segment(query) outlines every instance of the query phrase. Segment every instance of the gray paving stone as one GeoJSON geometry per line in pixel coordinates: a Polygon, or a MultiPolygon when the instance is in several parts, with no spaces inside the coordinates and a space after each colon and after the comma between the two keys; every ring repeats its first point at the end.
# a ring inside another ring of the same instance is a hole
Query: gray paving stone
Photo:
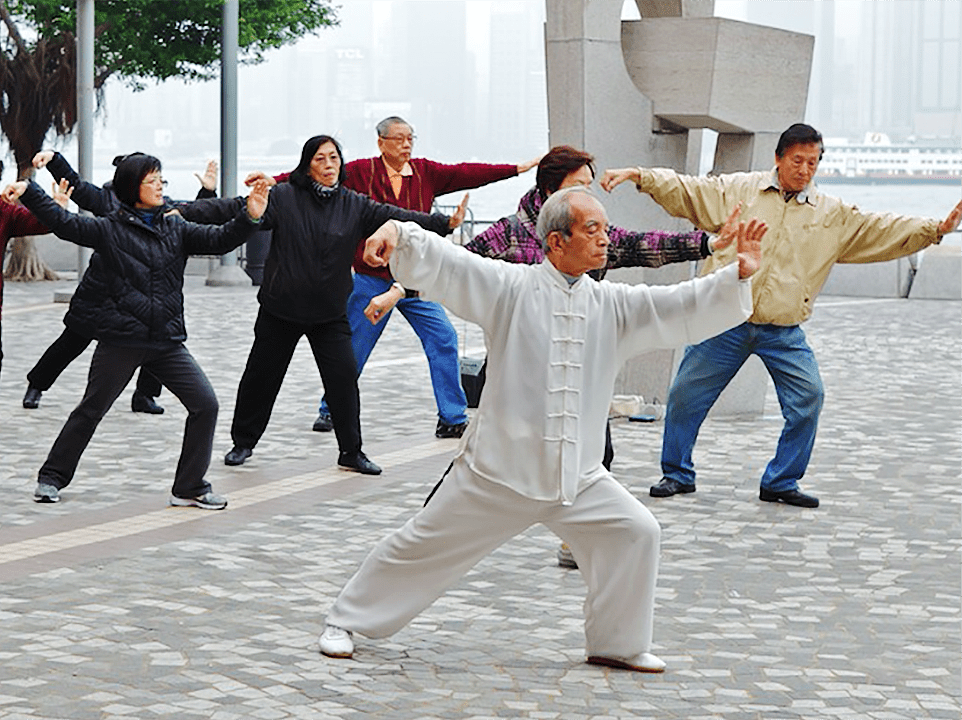
{"type": "MultiPolygon", "coordinates": [[[[658,479],[661,426],[614,421],[615,473],[658,517],[663,529],[654,650],[670,663],[665,676],[645,676],[584,665],[581,575],[555,567],[556,538],[536,526],[486,558],[434,606],[391,639],[359,640],[355,661],[333,661],[320,656],[315,645],[326,607],[374,543],[417,510],[457,443],[433,441],[434,403],[419,343],[402,319],[394,317],[361,380],[364,443],[373,460],[402,446],[436,442],[443,450],[377,482],[347,475],[347,482],[276,506],[264,503],[179,526],[149,545],[120,536],[96,559],[76,550],[37,556],[32,566],[5,580],[0,595],[0,720],[170,717],[241,718],[631,718],[769,720],[958,718],[960,714],[960,468],[962,464],[962,302],[822,299],[806,330],[820,363],[827,394],[819,436],[804,487],[823,499],[815,512],[759,503],[756,483],[780,431],[781,417],[773,393],[762,419],[707,421],[695,451],[699,492],[683,498],[651,500],[646,488],[658,479]]],[[[133,506],[138,514],[164,508],[186,414],[166,392],[159,399],[168,412],[158,418],[131,414],[126,392],[102,423],[62,503],[39,507],[30,498],[37,469],[82,389],[91,349],[73,363],[34,412],[20,408],[26,371],[60,331],[64,306],[42,306],[65,283],[8,284],[5,289],[4,366],[0,381],[0,492],[0,549],[32,532],[43,538],[133,506]]],[[[251,339],[256,290],[211,288],[187,279],[188,346],[208,373],[222,404],[210,481],[236,494],[272,475],[283,481],[311,467],[333,466],[335,445],[331,435],[311,432],[320,384],[307,347],[299,347],[264,440],[246,466],[232,470],[222,465],[236,388],[251,339]]],[[[455,319],[469,349],[481,346],[479,332],[455,319]]]]}

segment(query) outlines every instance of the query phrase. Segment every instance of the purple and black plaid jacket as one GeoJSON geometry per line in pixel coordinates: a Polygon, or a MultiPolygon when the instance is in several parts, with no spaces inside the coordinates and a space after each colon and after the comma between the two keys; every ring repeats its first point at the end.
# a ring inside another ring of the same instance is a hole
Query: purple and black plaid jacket
{"type": "MultiPolygon", "coordinates": [[[[708,255],[708,233],[701,231],[683,232],[648,231],[638,232],[611,226],[609,230],[608,260],[606,267],[589,273],[594,279],[601,279],[608,269],[623,267],[657,267],[666,264],[684,261],[697,261],[708,255]]],[[[483,256],[520,264],[537,264],[543,261],[545,256],[541,242],[536,233],[536,223],[543,201],[535,186],[522,197],[516,214],[503,218],[478,235],[464,247],[470,251],[483,256]]]]}

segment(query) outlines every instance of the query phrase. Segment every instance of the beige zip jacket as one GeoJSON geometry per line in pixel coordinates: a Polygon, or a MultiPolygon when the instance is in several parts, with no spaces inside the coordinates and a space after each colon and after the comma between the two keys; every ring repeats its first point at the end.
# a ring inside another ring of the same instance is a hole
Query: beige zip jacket
{"type": "MultiPolygon", "coordinates": [[[[759,218],[769,226],[763,239],[761,267],[752,278],[754,311],[748,321],[756,324],[797,325],[811,317],[813,304],[835,263],[867,263],[891,260],[915,253],[941,240],[938,230],[939,220],[885,213],[866,213],[833,197],[822,195],[813,184],[787,202],[778,188],[776,174],[766,171],[703,177],[686,176],[669,169],[642,169],[638,191],[648,194],[671,215],[688,219],[702,230],[717,233],[738,202],[742,203],[741,219],[759,218]]],[[[717,252],[706,260],[701,274],[709,273],[736,260],[737,250],[734,245],[717,252]]]]}

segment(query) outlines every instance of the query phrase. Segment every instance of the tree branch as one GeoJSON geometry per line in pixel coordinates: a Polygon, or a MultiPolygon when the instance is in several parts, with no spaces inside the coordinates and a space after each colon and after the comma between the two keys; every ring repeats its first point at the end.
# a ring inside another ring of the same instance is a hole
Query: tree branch
{"type": "Polygon", "coordinates": [[[8,31],[16,44],[19,52],[27,55],[29,52],[11,16],[4,0],[0,0],[0,17],[7,27],[8,31]]]}

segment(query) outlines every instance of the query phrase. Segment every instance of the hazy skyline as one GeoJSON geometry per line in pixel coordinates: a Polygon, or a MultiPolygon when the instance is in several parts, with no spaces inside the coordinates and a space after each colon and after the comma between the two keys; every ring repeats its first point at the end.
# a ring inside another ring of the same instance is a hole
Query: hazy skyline
{"type": "MultiPolygon", "coordinates": [[[[267,171],[288,166],[307,136],[328,131],[342,139],[349,158],[375,154],[373,123],[388,113],[409,116],[421,136],[414,152],[445,161],[473,160],[516,163],[545,151],[548,141],[543,38],[544,0],[353,0],[340,4],[341,24],[266,55],[266,63],[239,68],[239,151],[242,157],[259,158],[267,171]],[[265,166],[276,157],[279,167],[265,166]]],[[[167,161],[196,163],[219,154],[219,81],[191,84],[173,80],[134,93],[116,79],[106,84],[104,112],[95,119],[95,164],[102,168],[111,155],[136,148],[155,153],[167,161]]],[[[816,36],[816,56],[805,119],[832,135],[836,119],[851,120],[866,82],[856,73],[865,64],[859,55],[863,12],[870,0],[770,0],[715,0],[715,15],[736,20],[757,22],[816,36]],[[827,74],[819,65],[819,49],[831,44],[834,65],[827,74]],[[851,74],[828,99],[822,82],[851,74]],[[823,20],[827,8],[834,14],[830,37],[826,37],[823,20]]],[[[59,147],[71,160],[77,157],[74,142],[59,142],[50,136],[47,145],[59,147]]],[[[621,13],[624,20],[639,16],[633,0],[627,0],[621,13]]],[[[947,0],[945,6],[962,6],[962,0],[947,0]]],[[[875,7],[888,5],[895,0],[876,0],[875,7]]],[[[899,0],[903,8],[916,0],[899,0]]]]}

